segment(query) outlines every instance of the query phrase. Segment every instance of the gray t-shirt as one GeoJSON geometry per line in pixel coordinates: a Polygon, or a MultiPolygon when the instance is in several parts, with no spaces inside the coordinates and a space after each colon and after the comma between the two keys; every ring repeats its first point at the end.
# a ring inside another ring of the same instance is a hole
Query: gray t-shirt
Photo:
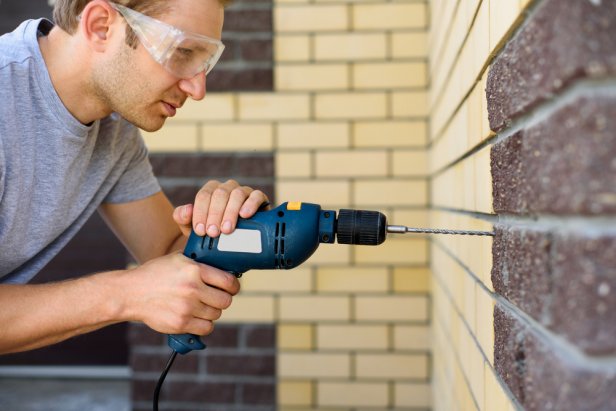
{"type": "Polygon", "coordinates": [[[101,203],[123,203],[145,198],[160,191],[160,187],[152,172],[143,140],[138,129],[115,114],[87,126],[75,119],[62,103],[53,86],[38,44],[37,37],[48,33],[53,25],[47,19],[25,21],[13,32],[0,37],[0,283],[26,283],[44,267],[78,231],[101,203]]]}

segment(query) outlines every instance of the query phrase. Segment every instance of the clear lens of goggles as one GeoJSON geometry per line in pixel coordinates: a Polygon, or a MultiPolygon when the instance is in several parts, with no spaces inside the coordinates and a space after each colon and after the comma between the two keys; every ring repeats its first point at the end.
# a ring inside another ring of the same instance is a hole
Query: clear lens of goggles
{"type": "Polygon", "coordinates": [[[176,76],[184,79],[191,78],[203,71],[207,74],[211,71],[223,52],[224,46],[221,41],[202,35],[184,32],[172,26],[116,3],[110,4],[124,17],[127,23],[133,30],[141,42],[154,59],[162,65],[170,72],[176,76]]]}

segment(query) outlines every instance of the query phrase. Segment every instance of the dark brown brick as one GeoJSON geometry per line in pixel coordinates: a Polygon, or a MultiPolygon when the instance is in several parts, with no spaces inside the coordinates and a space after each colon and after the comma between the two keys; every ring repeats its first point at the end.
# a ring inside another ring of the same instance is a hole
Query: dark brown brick
{"type": "Polygon", "coordinates": [[[270,177],[274,176],[274,163],[275,163],[273,155],[269,154],[263,156],[255,155],[246,155],[238,156],[237,161],[237,167],[236,172],[238,176],[249,177],[270,177]]]}
{"type": "Polygon", "coordinates": [[[253,327],[247,327],[245,333],[246,331],[246,346],[249,348],[267,348],[276,349],[276,339],[275,326],[269,324],[267,325],[257,325],[253,327]]]}
{"type": "Polygon", "coordinates": [[[167,153],[150,155],[150,160],[152,164],[154,172],[157,177],[193,177],[202,178],[206,177],[211,178],[232,175],[236,166],[236,156],[228,154],[176,154],[167,153]]]}
{"type": "Polygon", "coordinates": [[[561,109],[539,124],[521,131],[494,145],[491,151],[491,169],[493,180],[494,209],[497,213],[518,214],[578,214],[591,215],[616,214],[616,140],[613,136],[616,131],[616,98],[596,96],[580,98],[561,109]]]}
{"type": "Polygon", "coordinates": [[[249,383],[243,385],[242,399],[242,403],[252,405],[272,405],[276,403],[276,383],[249,383]]]}
{"type": "MultiPolygon", "coordinates": [[[[132,352],[130,364],[132,369],[141,372],[148,372],[161,373],[163,370],[169,358],[169,353],[160,354],[154,353],[140,353],[132,352]]],[[[198,356],[194,355],[177,356],[173,364],[172,372],[174,373],[193,374],[198,372],[198,356]]]]}
{"type": "Polygon", "coordinates": [[[543,325],[565,338],[585,352],[594,355],[616,355],[616,299],[614,295],[616,288],[616,236],[585,236],[581,234],[565,233],[554,234],[526,229],[515,229],[497,226],[493,247],[493,258],[492,281],[496,292],[503,296],[543,325]]]}
{"type": "Polygon", "coordinates": [[[60,343],[30,351],[0,355],[0,365],[25,365],[48,366],[77,366],[92,365],[109,366],[126,365],[128,361],[128,349],[126,345],[126,323],[119,323],[96,331],[71,338],[60,343]]]}
{"type": "Polygon", "coordinates": [[[273,90],[273,67],[261,68],[228,68],[218,67],[208,75],[208,91],[226,91],[230,90],[241,91],[269,91],[273,90]]]}
{"type": "Polygon", "coordinates": [[[263,9],[259,8],[249,9],[230,9],[225,12],[225,18],[224,27],[226,32],[272,32],[272,12],[270,8],[263,9]]]}
{"type": "Polygon", "coordinates": [[[157,332],[151,329],[145,325],[140,323],[130,323],[128,331],[128,340],[131,347],[144,346],[159,346],[166,344],[167,336],[157,332]]]}
{"type": "MultiPolygon", "coordinates": [[[[223,38],[224,42],[225,48],[218,62],[219,64],[225,62],[230,62],[241,58],[240,51],[241,40],[233,38],[227,35],[223,38]]],[[[209,77],[207,83],[209,86],[209,77]]]]}
{"type": "Polygon", "coordinates": [[[168,381],[163,388],[164,399],[171,401],[194,402],[199,402],[208,404],[217,403],[224,404],[235,403],[236,384],[232,383],[199,382],[189,381],[168,381]]]}
{"type": "Polygon", "coordinates": [[[495,327],[495,342],[494,365],[496,370],[506,383],[525,410],[591,411],[608,411],[616,409],[616,367],[586,363],[578,358],[572,359],[559,347],[538,337],[536,333],[529,329],[504,309],[497,306],[494,313],[495,327]]]}
{"type": "Polygon", "coordinates": [[[495,131],[503,129],[516,117],[525,113],[542,102],[551,99],[553,95],[564,89],[580,78],[601,78],[616,74],[616,1],[545,0],[541,2],[518,32],[494,61],[488,74],[486,96],[487,94],[490,126],[495,131]]]}
{"type": "Polygon", "coordinates": [[[220,354],[216,355],[212,354],[207,356],[206,361],[208,374],[213,375],[221,375],[256,376],[275,376],[275,357],[272,355],[246,355],[238,354],[224,355],[220,354]]]}
{"type": "Polygon", "coordinates": [[[252,61],[271,61],[273,57],[273,43],[272,39],[256,39],[252,40],[248,39],[241,42],[240,45],[240,55],[243,60],[252,61]]]}
{"type": "Polygon", "coordinates": [[[550,260],[551,238],[549,233],[525,230],[516,230],[501,226],[496,226],[496,233],[493,243],[493,264],[491,276],[495,291],[503,296],[530,315],[539,320],[544,316],[551,293],[552,286],[550,260]]]}
{"type": "Polygon", "coordinates": [[[616,355],[616,235],[612,236],[601,235],[585,237],[556,235],[551,261],[554,287],[552,299],[551,315],[552,323],[550,327],[567,338],[588,353],[595,355],[616,355]]]}
{"type": "Polygon", "coordinates": [[[146,380],[133,378],[131,381],[131,397],[133,401],[151,401],[153,397],[153,393],[156,385],[156,381],[150,380],[146,380]]]}
{"type": "Polygon", "coordinates": [[[240,326],[236,325],[226,324],[215,324],[214,331],[209,335],[203,338],[208,347],[213,348],[238,348],[238,335],[240,326]]]}

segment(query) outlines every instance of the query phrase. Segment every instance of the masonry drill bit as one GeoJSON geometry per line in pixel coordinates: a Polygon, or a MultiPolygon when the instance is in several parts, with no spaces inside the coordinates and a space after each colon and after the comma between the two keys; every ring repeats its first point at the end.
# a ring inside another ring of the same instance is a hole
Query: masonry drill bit
{"type": "Polygon", "coordinates": [[[439,234],[460,235],[483,236],[495,236],[494,232],[488,231],[459,230],[441,229],[415,228],[405,226],[397,225],[387,225],[387,233],[416,233],[439,234]]]}

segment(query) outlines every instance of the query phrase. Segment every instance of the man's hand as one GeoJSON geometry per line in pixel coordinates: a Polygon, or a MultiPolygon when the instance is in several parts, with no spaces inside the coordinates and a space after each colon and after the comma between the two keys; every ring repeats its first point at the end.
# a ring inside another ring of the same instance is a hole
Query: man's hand
{"type": "Polygon", "coordinates": [[[235,229],[238,217],[247,218],[251,217],[268,199],[264,193],[246,186],[240,186],[235,180],[229,180],[224,183],[214,180],[205,184],[197,194],[194,203],[177,207],[174,211],[173,218],[180,228],[184,236],[189,236],[192,228],[200,236],[208,235],[216,238],[220,233],[229,234],[235,229]]]}
{"type": "Polygon", "coordinates": [[[188,333],[199,335],[206,335],[212,332],[214,321],[219,319],[223,310],[230,306],[233,296],[239,292],[240,284],[236,277],[224,271],[198,263],[177,253],[155,259],[127,272],[123,279],[126,293],[123,298],[126,309],[126,319],[143,322],[154,330],[167,334],[188,333]]]}

